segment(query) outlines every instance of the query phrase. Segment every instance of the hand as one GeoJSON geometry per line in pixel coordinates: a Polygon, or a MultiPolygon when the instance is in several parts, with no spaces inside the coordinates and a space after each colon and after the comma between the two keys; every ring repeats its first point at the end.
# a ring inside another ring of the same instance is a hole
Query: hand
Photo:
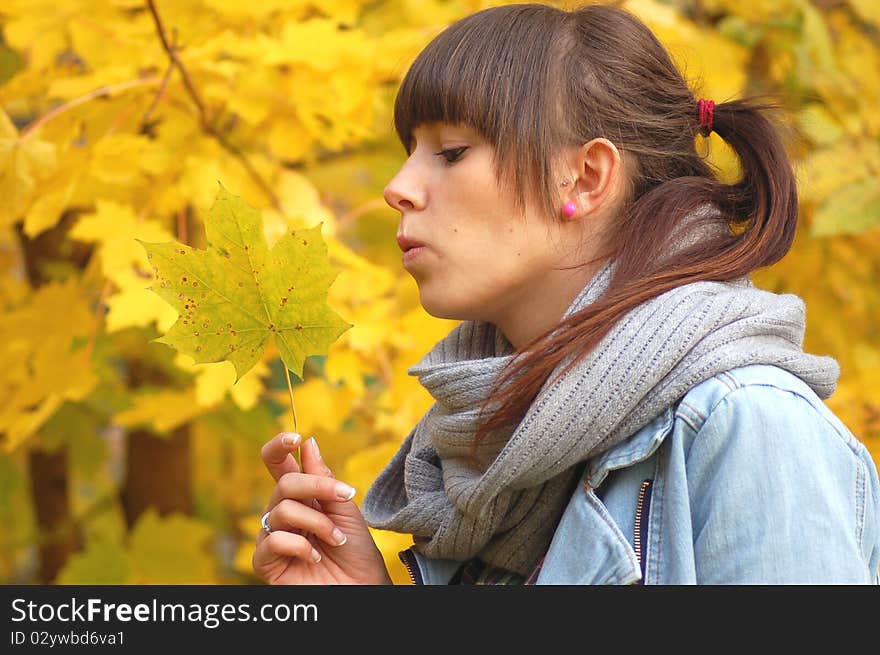
{"type": "Polygon", "coordinates": [[[291,453],[300,446],[301,435],[285,432],[275,436],[262,447],[261,454],[264,463],[276,482],[267,506],[270,535],[260,529],[252,562],[255,573],[268,584],[392,584],[383,559],[356,504],[352,500],[355,490],[335,478],[322,459],[314,437],[302,444],[301,452],[302,472],[291,453]]]}

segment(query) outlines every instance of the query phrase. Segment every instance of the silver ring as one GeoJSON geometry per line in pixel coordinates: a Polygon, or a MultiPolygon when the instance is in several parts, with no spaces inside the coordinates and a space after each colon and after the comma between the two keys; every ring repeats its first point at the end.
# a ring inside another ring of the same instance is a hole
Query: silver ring
{"type": "Polygon", "coordinates": [[[270,512],[267,511],[261,518],[261,526],[264,531],[268,534],[270,534],[272,530],[268,524],[268,519],[270,512]]]}

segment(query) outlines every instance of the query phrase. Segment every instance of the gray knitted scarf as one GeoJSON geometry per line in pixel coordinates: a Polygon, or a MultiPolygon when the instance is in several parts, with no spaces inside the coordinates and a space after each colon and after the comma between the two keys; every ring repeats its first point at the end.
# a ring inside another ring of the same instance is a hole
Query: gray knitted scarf
{"type": "MultiPolygon", "coordinates": [[[[777,365],[802,379],[824,400],[834,392],[840,368],[833,358],[806,354],[802,348],[805,325],[805,305],[798,296],[759,290],[745,277],[733,282],[697,282],[680,286],[638,306],[625,315],[590,354],[554,384],[549,384],[570,359],[562,363],[550,377],[517,427],[504,434],[494,433],[480,444],[477,466],[469,456],[478,410],[471,405],[486,397],[500,371],[516,352],[497,327],[483,321],[463,321],[407,372],[418,377],[435,401],[364,496],[362,512],[371,527],[413,534],[416,549],[428,557],[464,561],[476,555],[490,564],[527,576],[545,553],[580,474],[581,464],[634,434],[700,382],[735,367],[758,363],[777,365]]],[[[608,287],[614,263],[603,266],[572,303],[565,316],[592,304],[608,287]]]]}

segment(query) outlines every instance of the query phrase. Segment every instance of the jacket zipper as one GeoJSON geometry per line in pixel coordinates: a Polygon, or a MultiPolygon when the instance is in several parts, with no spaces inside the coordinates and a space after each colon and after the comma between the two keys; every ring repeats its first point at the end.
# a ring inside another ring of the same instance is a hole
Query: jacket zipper
{"type": "Polygon", "coordinates": [[[642,577],[639,583],[644,584],[646,564],[647,533],[651,499],[652,480],[647,479],[641,482],[639,492],[635,520],[633,545],[640,568],[642,577]]]}
{"type": "Polygon", "coordinates": [[[407,549],[399,552],[398,556],[407,570],[411,579],[413,585],[420,585],[424,583],[414,555],[411,551],[411,547],[407,549]]]}

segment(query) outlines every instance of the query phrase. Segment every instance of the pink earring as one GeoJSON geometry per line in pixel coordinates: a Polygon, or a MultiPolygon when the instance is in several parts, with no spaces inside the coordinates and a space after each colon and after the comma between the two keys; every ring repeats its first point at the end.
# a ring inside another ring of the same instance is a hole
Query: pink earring
{"type": "Polygon", "coordinates": [[[572,202],[567,202],[563,207],[563,212],[565,216],[570,217],[574,215],[576,211],[576,205],[572,202]]]}

